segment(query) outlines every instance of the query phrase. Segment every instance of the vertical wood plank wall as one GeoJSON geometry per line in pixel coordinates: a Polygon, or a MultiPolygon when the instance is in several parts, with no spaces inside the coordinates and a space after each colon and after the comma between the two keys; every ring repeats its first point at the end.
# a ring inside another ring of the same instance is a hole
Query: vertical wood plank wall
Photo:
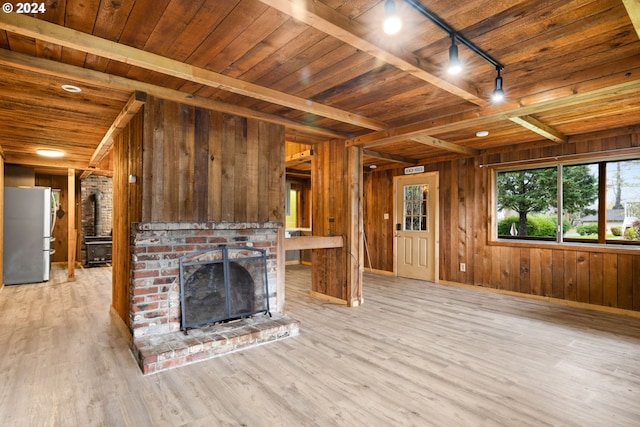
{"type": "Polygon", "coordinates": [[[266,222],[272,221],[284,223],[285,195],[284,130],[281,126],[170,102],[148,96],[144,111],[144,133],[142,221],[191,221],[266,222]]]}
{"type": "Polygon", "coordinates": [[[141,189],[142,163],[141,159],[143,135],[143,115],[139,112],[114,139],[113,150],[114,171],[112,183],[113,187],[113,208],[112,225],[113,229],[112,242],[112,306],[125,323],[129,324],[130,298],[129,294],[130,258],[130,223],[140,221],[141,215],[141,189]],[[129,182],[129,176],[134,177],[136,182],[129,182]]]}
{"type": "MultiPolygon", "coordinates": [[[[312,158],[312,214],[313,234],[320,236],[339,235],[346,236],[348,232],[347,215],[347,177],[348,167],[345,157],[345,146],[343,141],[332,140],[318,145],[312,158]]],[[[312,249],[312,280],[311,291],[342,300],[347,301],[346,253],[345,248],[332,248],[328,249],[312,249]]]]}
{"type": "Polygon", "coordinates": [[[149,96],[143,109],[114,140],[113,289],[113,307],[125,321],[129,323],[129,304],[130,226],[131,222],[205,222],[209,221],[250,222],[279,222],[285,224],[285,204],[284,127],[193,107],[149,96]],[[128,176],[136,176],[136,182],[130,184],[128,176]]]}
{"type": "MultiPolygon", "coordinates": [[[[519,244],[496,245],[488,242],[490,197],[489,184],[489,168],[480,166],[481,161],[489,164],[607,151],[640,147],[640,132],[631,133],[625,128],[617,134],[611,133],[583,136],[573,144],[534,146],[518,151],[489,153],[482,158],[455,160],[426,166],[426,170],[440,172],[440,280],[562,299],[629,310],[640,311],[640,253],[608,247],[546,247],[519,244]],[[466,272],[459,271],[459,263],[466,263],[466,272]]],[[[403,174],[402,168],[365,174],[365,229],[374,269],[393,271],[393,223],[382,220],[384,212],[393,212],[393,176],[403,174]]]]}

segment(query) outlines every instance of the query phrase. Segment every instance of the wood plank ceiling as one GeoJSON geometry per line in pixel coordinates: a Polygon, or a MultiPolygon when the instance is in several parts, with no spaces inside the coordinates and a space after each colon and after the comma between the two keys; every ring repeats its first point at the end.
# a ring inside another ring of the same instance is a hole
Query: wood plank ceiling
{"type": "Polygon", "coordinates": [[[424,0],[420,2],[466,38],[504,65],[503,75],[507,101],[497,105],[488,101],[496,75],[496,68],[460,44],[459,52],[466,69],[455,80],[446,74],[450,37],[404,1],[396,0],[396,9],[404,24],[400,33],[394,36],[383,34],[384,0],[327,0],[306,2],[285,0],[46,0],[43,11],[30,14],[0,13],[0,146],[6,162],[42,168],[72,168],[89,173],[110,173],[107,158],[110,137],[144,99],[136,91],[286,125],[288,141],[315,145],[332,138],[348,139],[348,144],[365,147],[365,164],[385,168],[481,154],[483,150],[536,141],[565,144],[584,133],[640,125],[640,13],[637,0],[474,0],[464,1],[424,0]],[[62,149],[67,156],[53,161],[35,156],[36,148],[62,149]],[[82,93],[68,93],[59,89],[63,83],[82,87],[82,93]],[[489,131],[487,138],[476,137],[476,131],[489,131]]]}

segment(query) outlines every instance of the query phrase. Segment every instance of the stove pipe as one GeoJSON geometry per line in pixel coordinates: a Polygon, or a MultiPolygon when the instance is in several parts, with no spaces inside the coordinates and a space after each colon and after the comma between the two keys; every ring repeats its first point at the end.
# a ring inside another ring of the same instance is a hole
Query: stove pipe
{"type": "Polygon", "coordinates": [[[94,236],[100,236],[100,214],[101,208],[102,192],[96,191],[89,196],[93,202],[94,206],[94,236]]]}

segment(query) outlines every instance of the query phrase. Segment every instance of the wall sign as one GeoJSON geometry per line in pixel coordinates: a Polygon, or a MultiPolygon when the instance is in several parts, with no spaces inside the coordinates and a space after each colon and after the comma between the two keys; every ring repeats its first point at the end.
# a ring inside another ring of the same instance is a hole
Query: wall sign
{"type": "Polygon", "coordinates": [[[415,166],[411,167],[408,167],[404,169],[404,171],[405,175],[412,174],[423,173],[425,169],[425,167],[423,166],[415,166]]]}

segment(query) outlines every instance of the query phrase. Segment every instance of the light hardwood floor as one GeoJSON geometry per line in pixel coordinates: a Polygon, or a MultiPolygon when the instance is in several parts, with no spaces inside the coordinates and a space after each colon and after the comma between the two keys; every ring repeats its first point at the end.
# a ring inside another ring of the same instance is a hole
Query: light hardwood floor
{"type": "Polygon", "coordinates": [[[351,309],[309,298],[310,268],[290,265],[287,269],[286,312],[301,322],[301,336],[149,376],[142,376],[128,349],[128,339],[110,313],[110,268],[98,268],[77,270],[75,282],[65,282],[66,271],[57,269],[49,283],[6,287],[0,293],[0,426],[518,426],[640,426],[640,319],[436,284],[365,274],[364,287],[365,305],[351,309]]]}

